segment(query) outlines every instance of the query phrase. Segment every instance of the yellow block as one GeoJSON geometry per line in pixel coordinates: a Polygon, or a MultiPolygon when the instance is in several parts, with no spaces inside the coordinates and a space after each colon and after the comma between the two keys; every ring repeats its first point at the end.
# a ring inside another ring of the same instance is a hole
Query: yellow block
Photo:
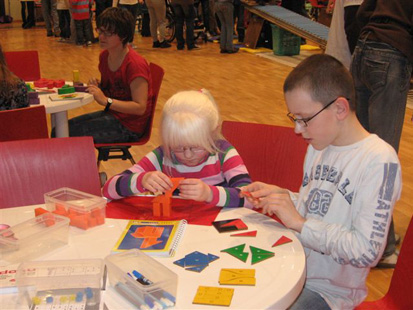
{"type": "Polygon", "coordinates": [[[255,273],[255,269],[221,269],[221,271],[219,279],[219,283],[222,285],[250,285],[254,286],[256,283],[255,273]]]}
{"type": "Polygon", "coordinates": [[[194,304],[217,305],[224,306],[230,306],[234,291],[234,289],[226,288],[215,287],[199,286],[196,294],[193,301],[194,304]]]}

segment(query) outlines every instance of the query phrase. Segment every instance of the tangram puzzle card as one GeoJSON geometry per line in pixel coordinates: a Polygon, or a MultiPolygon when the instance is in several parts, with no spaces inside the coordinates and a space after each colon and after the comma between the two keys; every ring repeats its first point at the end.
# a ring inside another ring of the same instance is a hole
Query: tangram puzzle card
{"type": "Polygon", "coordinates": [[[221,233],[225,232],[229,232],[243,230],[247,230],[248,228],[246,224],[240,219],[230,219],[228,220],[215,221],[211,223],[217,230],[217,231],[221,233]]]}
{"type": "Polygon", "coordinates": [[[176,261],[174,261],[174,264],[184,268],[189,271],[201,272],[203,270],[209,265],[209,263],[214,261],[218,259],[219,257],[210,253],[207,255],[197,251],[195,251],[176,261]]]}
{"type": "MultiPolygon", "coordinates": [[[[272,257],[274,257],[275,253],[262,249],[251,246],[250,245],[250,250],[252,255],[251,262],[251,264],[255,264],[262,261],[272,257]]],[[[244,262],[246,262],[249,255],[249,253],[248,252],[244,252],[245,247],[245,243],[237,246],[221,250],[221,252],[225,252],[231,255],[244,262]]]]}
{"type": "Polygon", "coordinates": [[[220,285],[250,285],[254,286],[256,283],[255,273],[255,269],[230,269],[224,268],[226,269],[221,269],[219,280],[220,285]]]}
{"type": "Polygon", "coordinates": [[[199,286],[199,287],[193,301],[194,304],[216,305],[219,306],[230,306],[233,297],[234,289],[229,288],[211,287],[203,286],[199,286]]]}

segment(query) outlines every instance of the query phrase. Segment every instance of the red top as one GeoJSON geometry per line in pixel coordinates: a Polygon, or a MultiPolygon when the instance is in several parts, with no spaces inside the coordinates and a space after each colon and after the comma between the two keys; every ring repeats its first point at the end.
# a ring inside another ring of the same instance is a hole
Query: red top
{"type": "Polygon", "coordinates": [[[132,98],[130,85],[135,78],[142,77],[148,82],[148,94],[147,105],[145,113],[141,116],[137,115],[127,114],[109,110],[125,127],[131,131],[138,133],[143,133],[150,116],[153,95],[150,74],[150,69],[146,60],[129,46],[129,51],[125,57],[120,67],[114,72],[109,69],[108,62],[108,56],[109,54],[107,50],[102,51],[100,55],[99,70],[101,73],[101,84],[100,86],[105,95],[110,98],[126,101],[131,101],[132,98]]]}

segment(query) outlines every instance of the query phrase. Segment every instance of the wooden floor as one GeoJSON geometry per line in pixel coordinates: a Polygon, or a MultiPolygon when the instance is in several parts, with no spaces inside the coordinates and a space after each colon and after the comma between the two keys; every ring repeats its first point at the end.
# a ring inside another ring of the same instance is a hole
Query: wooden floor
{"type": "MultiPolygon", "coordinates": [[[[149,61],[156,63],[165,69],[166,74],[160,92],[152,138],[147,145],[131,149],[136,161],[158,144],[159,115],[166,100],[176,92],[182,90],[206,88],[213,94],[219,106],[224,120],[232,120],[290,126],[292,125],[286,116],[287,111],[284,102],[282,91],[283,80],[293,68],[283,64],[245,52],[241,52],[232,55],[219,53],[219,44],[213,43],[201,44],[201,50],[191,51],[177,51],[175,43],[171,49],[153,49],[151,39],[136,35],[134,43],[138,46],[137,51],[149,61]]],[[[86,83],[90,77],[99,77],[98,67],[99,45],[96,44],[89,48],[79,47],[72,44],[58,43],[56,38],[47,38],[44,27],[38,27],[28,30],[22,30],[19,23],[14,23],[10,29],[1,29],[0,40],[4,50],[26,50],[31,49],[39,51],[42,78],[72,80],[72,70],[76,69],[80,71],[80,79],[86,83]]],[[[402,164],[404,185],[401,199],[396,206],[394,218],[397,233],[403,237],[413,211],[413,137],[412,110],[407,109],[399,156],[402,164]]],[[[367,300],[374,300],[383,296],[387,291],[393,271],[373,269],[368,278],[369,295],[367,300]]],[[[122,171],[130,166],[129,162],[117,160],[102,163],[101,169],[111,176],[122,171]]],[[[70,117],[102,109],[98,104],[94,103],[68,112],[70,117]]]]}

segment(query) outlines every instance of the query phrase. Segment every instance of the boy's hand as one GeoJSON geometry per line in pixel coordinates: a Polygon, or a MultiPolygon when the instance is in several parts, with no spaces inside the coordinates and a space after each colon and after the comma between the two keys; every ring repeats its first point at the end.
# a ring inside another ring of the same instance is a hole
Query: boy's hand
{"type": "Polygon", "coordinates": [[[274,193],[288,193],[288,191],[284,189],[274,185],[270,185],[262,182],[254,182],[250,184],[241,188],[240,197],[244,197],[248,199],[253,205],[257,205],[261,199],[266,197],[274,193]]]}
{"type": "Polygon", "coordinates": [[[158,192],[159,191],[164,192],[171,189],[173,184],[172,183],[169,177],[163,173],[159,171],[151,171],[153,172],[148,172],[143,176],[142,181],[142,186],[148,190],[154,193],[158,192]]]}
{"type": "Polygon", "coordinates": [[[261,199],[256,205],[257,208],[263,208],[263,214],[273,215],[274,214],[283,222],[286,227],[294,230],[300,233],[306,220],[299,214],[297,210],[288,193],[275,193],[261,199]]]}
{"type": "Polygon", "coordinates": [[[185,179],[180,182],[179,189],[180,193],[179,196],[186,199],[191,199],[197,201],[207,202],[208,203],[212,201],[212,191],[209,186],[202,181],[203,180],[195,179],[185,179]]]}

